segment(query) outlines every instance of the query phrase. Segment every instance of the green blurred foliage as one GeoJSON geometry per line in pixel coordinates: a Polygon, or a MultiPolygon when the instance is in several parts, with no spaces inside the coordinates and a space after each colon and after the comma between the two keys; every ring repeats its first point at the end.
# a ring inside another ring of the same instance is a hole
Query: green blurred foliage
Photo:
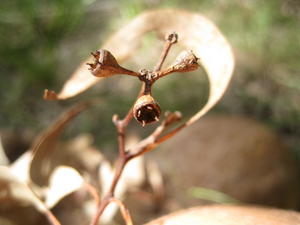
{"type": "Polygon", "coordinates": [[[188,190],[188,196],[196,199],[207,200],[214,203],[231,204],[235,204],[242,203],[237,200],[221,192],[214,190],[206,188],[200,187],[193,187],[188,190]]]}
{"type": "MultiPolygon", "coordinates": [[[[69,0],[2,0],[0,10],[0,71],[1,75],[0,90],[0,126],[6,128],[16,127],[38,129],[46,126],[62,109],[74,102],[96,96],[104,97],[103,104],[88,112],[72,126],[73,133],[84,131],[93,132],[101,143],[116,137],[111,122],[111,114],[116,113],[123,115],[135,98],[135,93],[113,88],[115,80],[106,81],[84,94],[64,103],[47,103],[42,101],[41,96],[44,88],[59,90],[62,85],[81,60],[98,47],[108,35],[144,10],[170,7],[190,10],[205,15],[217,24],[233,46],[238,61],[232,85],[221,102],[215,110],[235,114],[245,114],[266,122],[285,135],[295,149],[300,144],[296,137],[300,135],[300,75],[300,65],[299,61],[300,51],[300,2],[296,0],[271,0],[267,1],[251,0],[172,0],[168,1],[158,0],[79,0],[75,1],[69,0]]],[[[189,115],[205,102],[208,90],[206,78],[192,75],[185,80],[178,75],[159,83],[153,93],[165,111],[183,109],[184,115],[189,115]],[[181,89],[181,94],[175,96],[177,89],[181,89]]],[[[146,47],[141,54],[146,54],[156,40],[150,37],[145,42],[146,47]]],[[[134,91],[138,86],[131,86],[134,91]]],[[[151,65],[156,61],[152,60],[151,65]]]]}
{"type": "Polygon", "coordinates": [[[47,85],[51,87],[56,82],[58,60],[57,55],[57,47],[62,40],[68,37],[73,29],[81,21],[83,14],[83,1],[78,1],[66,0],[55,0],[49,1],[41,0],[26,0],[22,1],[12,0],[5,0],[1,2],[0,13],[0,43],[0,58],[1,72],[0,95],[2,100],[0,104],[1,111],[0,124],[3,126],[18,126],[26,124],[28,119],[33,123],[34,118],[33,114],[37,113],[35,109],[30,106],[36,105],[32,102],[41,97],[41,88],[47,85]]]}

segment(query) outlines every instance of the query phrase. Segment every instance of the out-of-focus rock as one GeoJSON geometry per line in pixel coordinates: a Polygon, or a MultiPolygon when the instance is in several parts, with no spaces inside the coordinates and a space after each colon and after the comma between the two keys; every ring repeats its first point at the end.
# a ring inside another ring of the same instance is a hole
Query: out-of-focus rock
{"type": "Polygon", "coordinates": [[[274,206],[284,208],[299,208],[300,196],[299,170],[291,152],[286,148],[275,133],[260,123],[256,121],[242,117],[221,115],[212,115],[204,118],[191,127],[185,129],[163,145],[151,155],[159,165],[166,178],[167,176],[166,187],[169,201],[167,207],[170,210],[201,204],[204,200],[198,200],[187,194],[187,190],[191,187],[203,187],[219,191],[228,195],[242,202],[274,206]]]}

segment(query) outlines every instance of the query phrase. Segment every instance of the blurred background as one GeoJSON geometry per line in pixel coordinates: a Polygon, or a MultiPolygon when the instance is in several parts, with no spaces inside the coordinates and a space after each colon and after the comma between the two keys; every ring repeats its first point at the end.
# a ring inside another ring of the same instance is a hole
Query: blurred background
{"type": "MultiPolygon", "coordinates": [[[[124,115],[134,100],[138,89],[138,84],[133,84],[126,87],[118,85],[118,78],[105,80],[86,92],[69,100],[60,102],[46,102],[42,98],[44,88],[59,91],[63,84],[82,61],[93,51],[99,48],[110,35],[140,13],[148,9],[167,8],[179,8],[202,14],[214,22],[232,45],[236,58],[236,66],[233,79],[229,88],[222,100],[213,110],[212,114],[225,115],[230,117],[228,124],[239,122],[231,121],[232,117],[250,118],[276,135],[299,165],[300,153],[300,31],[300,2],[296,0],[271,0],[267,1],[251,0],[172,0],[168,1],[158,0],[38,0],[2,0],[0,10],[0,128],[3,146],[12,162],[23,152],[28,149],[33,138],[49,125],[61,112],[77,102],[95,97],[103,99],[102,103],[85,112],[73,122],[64,135],[65,140],[81,133],[90,133],[94,137],[95,145],[112,157],[116,150],[116,137],[115,130],[111,122],[111,117],[115,112],[124,115]]],[[[154,89],[154,95],[164,110],[180,110],[185,115],[192,115],[206,102],[208,90],[207,77],[194,73],[182,80],[177,76],[167,77],[154,89]]],[[[147,35],[139,54],[145,57],[135,57],[125,65],[136,70],[146,67],[151,68],[155,63],[162,45],[153,35],[147,35]]],[[[144,137],[152,127],[142,130],[134,123],[131,128],[144,137]]],[[[253,127],[253,133],[249,137],[256,134],[257,129],[253,127]]],[[[126,78],[124,82],[131,83],[132,79],[126,78]]],[[[268,142],[268,146],[278,146],[274,144],[268,142]]],[[[218,126],[218,123],[206,126],[218,126]]],[[[248,124],[244,129],[252,126],[248,124]]]]}

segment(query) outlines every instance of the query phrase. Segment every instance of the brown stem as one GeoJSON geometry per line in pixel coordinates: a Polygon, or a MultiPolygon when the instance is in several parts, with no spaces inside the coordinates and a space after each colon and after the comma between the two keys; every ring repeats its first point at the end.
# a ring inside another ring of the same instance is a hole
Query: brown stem
{"type": "Polygon", "coordinates": [[[48,210],[44,212],[49,222],[53,225],[61,225],[61,224],[53,214],[50,210],[48,210]]]}
{"type": "Polygon", "coordinates": [[[91,184],[87,182],[85,182],[84,185],[85,188],[90,194],[94,199],[97,205],[99,205],[100,204],[100,200],[98,191],[97,191],[96,187],[95,187],[91,184]]]}
{"type": "Polygon", "coordinates": [[[158,62],[156,66],[154,67],[154,71],[160,71],[165,60],[172,45],[176,43],[178,39],[178,35],[174,32],[175,33],[168,34],[166,38],[166,42],[160,57],[158,62]]]}
{"type": "Polygon", "coordinates": [[[178,113],[169,113],[164,120],[161,125],[157,127],[153,133],[148,137],[138,143],[130,152],[126,152],[124,142],[125,133],[125,129],[122,125],[122,121],[119,121],[115,116],[114,121],[117,128],[119,136],[119,155],[116,166],[116,170],[114,178],[108,192],[104,197],[101,203],[99,204],[97,212],[91,224],[92,225],[97,225],[99,219],[101,215],[106,207],[114,198],[114,192],[119,180],[126,165],[130,160],[154,149],[157,145],[171,137],[185,126],[184,124],[175,129],[161,138],[159,137],[167,127],[181,119],[181,115],[178,113]]]}
{"type": "MultiPolygon", "coordinates": [[[[119,121],[121,122],[121,125],[118,126],[123,126],[124,128],[124,134],[126,131],[126,129],[131,120],[132,120],[133,116],[132,109],[133,111],[133,105],[129,110],[127,114],[126,115],[123,120],[119,121]]],[[[143,82],[138,95],[136,99],[138,99],[145,91],[145,83],[143,82]]]]}
{"type": "Polygon", "coordinates": [[[125,166],[128,161],[126,154],[124,156],[120,155],[117,161],[116,171],[112,183],[108,192],[107,195],[112,197],[114,196],[114,192],[116,188],[118,182],[121,176],[125,166]]]}
{"type": "Polygon", "coordinates": [[[122,70],[119,72],[123,72],[121,73],[132,76],[139,77],[140,75],[140,74],[136,72],[122,67],[122,70]]]}
{"type": "MultiPolygon", "coordinates": [[[[119,156],[116,163],[116,171],[112,182],[109,190],[98,205],[98,208],[96,214],[91,223],[91,225],[97,225],[100,217],[107,206],[114,197],[115,190],[119,180],[121,176],[125,166],[129,160],[128,155],[125,150],[125,137],[126,129],[129,123],[133,117],[132,108],[132,106],[123,120],[119,120],[118,116],[116,115],[113,116],[113,121],[116,127],[118,134],[118,135],[119,156]]],[[[145,87],[145,85],[143,84],[139,93],[138,97],[139,97],[143,94],[145,87]]]]}
{"type": "Polygon", "coordinates": [[[122,214],[124,221],[125,219],[126,225],[133,225],[133,223],[129,212],[125,206],[119,199],[115,198],[111,198],[111,202],[112,202],[116,203],[119,207],[122,214]]]}
{"type": "Polygon", "coordinates": [[[166,129],[168,127],[172,124],[180,120],[181,120],[181,115],[178,111],[174,113],[169,113],[167,114],[165,119],[161,124],[161,125],[157,127],[155,131],[148,137],[141,141],[132,149],[131,150],[129,155],[128,153],[128,157],[130,160],[136,157],[144,154],[152,150],[159,144],[166,140],[167,140],[167,138],[162,140],[159,137],[166,129]]]}
{"type": "Polygon", "coordinates": [[[100,217],[109,203],[110,203],[110,198],[112,197],[106,197],[108,196],[104,197],[99,205],[98,204],[97,212],[91,223],[91,225],[97,225],[98,223],[98,221],[100,217]]]}
{"type": "MultiPolygon", "coordinates": [[[[125,146],[125,137],[126,129],[129,123],[133,117],[132,106],[123,120],[119,120],[118,116],[116,115],[113,116],[113,121],[116,127],[118,134],[119,156],[117,160],[115,174],[109,190],[98,205],[97,212],[90,225],[97,225],[100,217],[107,206],[113,201],[119,204],[122,213],[127,225],[132,225],[131,218],[126,208],[120,201],[115,199],[114,195],[116,187],[119,181],[125,166],[132,159],[149,151],[157,146],[156,142],[164,130],[169,125],[173,122],[177,121],[177,119],[168,121],[168,118],[147,138],[140,142],[132,153],[126,151],[125,146]]],[[[156,72],[160,70],[172,45],[177,42],[178,37],[176,33],[172,33],[167,36],[167,41],[164,47],[163,51],[157,64],[154,69],[156,72]]],[[[146,84],[144,81],[142,87],[138,96],[139,98],[145,92],[146,88],[146,84]]],[[[135,76],[137,74],[131,74],[135,76]]]]}
{"type": "Polygon", "coordinates": [[[98,223],[98,221],[104,210],[111,201],[112,198],[114,198],[115,189],[120,178],[124,168],[126,164],[129,160],[126,155],[124,150],[124,154],[120,152],[119,157],[117,161],[116,170],[112,183],[109,190],[104,197],[98,206],[97,212],[91,224],[92,225],[97,225],[98,223]]]}
{"type": "Polygon", "coordinates": [[[41,205],[43,210],[42,209],[42,213],[46,216],[48,220],[51,225],[61,225],[61,224],[51,211],[42,200],[41,201],[39,197],[32,188],[31,189],[29,185],[28,186],[28,187],[31,192],[36,198],[41,205]]]}

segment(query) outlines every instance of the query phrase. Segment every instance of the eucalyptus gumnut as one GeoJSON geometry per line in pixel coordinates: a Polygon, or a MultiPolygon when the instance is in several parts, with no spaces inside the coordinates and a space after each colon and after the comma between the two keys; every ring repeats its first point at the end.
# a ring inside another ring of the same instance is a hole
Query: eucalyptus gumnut
{"type": "Polygon", "coordinates": [[[89,69],[94,76],[99,77],[109,77],[117,74],[121,74],[136,75],[136,73],[132,71],[122,67],[119,65],[116,59],[109,51],[104,49],[101,49],[91,53],[94,59],[94,63],[87,63],[88,66],[89,64],[89,69]]]}
{"type": "Polygon", "coordinates": [[[198,61],[198,58],[194,55],[192,51],[191,50],[189,51],[182,51],[177,57],[172,67],[173,72],[189,72],[198,69],[199,65],[197,61],[198,61]]]}
{"type": "Polygon", "coordinates": [[[144,126],[147,124],[149,124],[158,121],[160,117],[161,111],[161,110],[158,104],[150,94],[145,94],[138,98],[133,107],[133,114],[135,119],[144,126]]]}

